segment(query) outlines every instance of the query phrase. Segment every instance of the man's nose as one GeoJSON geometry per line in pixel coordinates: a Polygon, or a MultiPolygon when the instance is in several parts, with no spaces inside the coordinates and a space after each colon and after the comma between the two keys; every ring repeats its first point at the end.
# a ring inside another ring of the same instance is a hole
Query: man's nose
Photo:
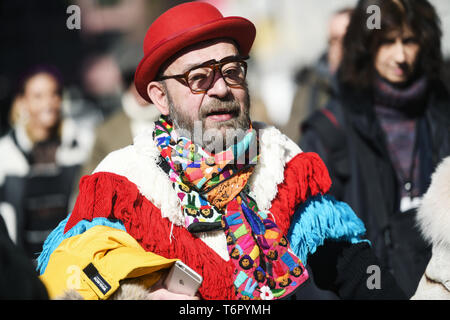
{"type": "Polygon", "coordinates": [[[230,88],[226,83],[220,72],[221,71],[216,70],[214,78],[210,88],[208,89],[207,94],[210,96],[216,96],[220,98],[222,98],[228,95],[230,90],[230,88]]]}

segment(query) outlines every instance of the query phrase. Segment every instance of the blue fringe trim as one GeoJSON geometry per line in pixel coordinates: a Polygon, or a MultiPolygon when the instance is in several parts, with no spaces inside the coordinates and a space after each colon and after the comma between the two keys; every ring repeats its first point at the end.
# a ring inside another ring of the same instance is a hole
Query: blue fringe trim
{"type": "Polygon", "coordinates": [[[351,243],[368,242],[370,245],[370,241],[359,238],[365,234],[366,230],[363,223],[346,203],[338,201],[330,195],[319,195],[309,199],[299,207],[294,215],[288,235],[291,247],[295,254],[301,259],[302,262],[306,267],[308,255],[313,254],[319,246],[323,245],[325,240],[347,241],[351,243]]]}
{"type": "Polygon", "coordinates": [[[44,273],[49,261],[51,255],[56,248],[60,245],[62,241],[71,237],[81,234],[91,228],[99,225],[106,226],[121,230],[126,231],[126,230],[122,222],[118,220],[110,220],[106,218],[95,218],[91,221],[86,220],[82,220],[65,233],[64,232],[65,227],[68,220],[70,216],[70,213],[65,219],[61,221],[57,227],[51,232],[45,241],[43,245],[43,250],[37,259],[37,270],[41,276],[44,273]]]}

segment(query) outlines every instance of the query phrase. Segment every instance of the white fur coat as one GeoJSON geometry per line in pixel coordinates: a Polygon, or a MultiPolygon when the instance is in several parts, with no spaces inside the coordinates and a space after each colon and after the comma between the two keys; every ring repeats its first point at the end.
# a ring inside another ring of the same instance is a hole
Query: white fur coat
{"type": "MultiPolygon", "coordinates": [[[[134,144],[111,153],[98,165],[94,172],[108,172],[123,176],[136,185],[140,192],[157,207],[161,210],[162,217],[169,219],[173,225],[184,226],[184,217],[182,213],[180,201],[167,175],[158,165],[160,153],[152,137],[154,125],[134,138],[134,144]]],[[[260,144],[260,157],[249,182],[251,194],[256,201],[260,210],[268,210],[278,191],[278,186],[284,179],[284,167],[294,156],[302,152],[296,144],[274,127],[269,127],[262,123],[254,122],[253,126],[258,132],[260,144]]],[[[220,256],[227,262],[229,258],[225,235],[222,231],[198,233],[197,235],[220,256]]]]}
{"type": "Polygon", "coordinates": [[[450,300],[450,157],[446,157],[440,164],[432,176],[432,181],[430,186],[423,198],[422,203],[417,214],[417,220],[422,233],[425,239],[432,244],[432,256],[415,294],[411,299],[418,300],[438,300],[443,299],[450,300]]]}

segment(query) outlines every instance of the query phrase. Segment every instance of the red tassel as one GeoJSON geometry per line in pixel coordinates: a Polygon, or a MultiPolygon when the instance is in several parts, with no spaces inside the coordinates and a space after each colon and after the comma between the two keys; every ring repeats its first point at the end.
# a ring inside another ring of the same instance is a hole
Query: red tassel
{"type": "Polygon", "coordinates": [[[224,260],[200,239],[194,236],[183,227],[173,225],[172,236],[172,243],[169,239],[171,223],[168,219],[162,218],[160,210],[147,199],[140,194],[136,186],[124,177],[110,173],[103,172],[83,177],[80,186],[80,192],[73,212],[67,223],[65,232],[82,219],[91,220],[95,217],[103,217],[121,220],[129,234],[138,241],[145,250],[169,258],[180,258],[193,269],[203,276],[204,280],[199,290],[199,294],[205,299],[218,300],[231,300],[236,299],[233,282],[233,273],[235,269],[233,262],[224,260]]]}
{"type": "Polygon", "coordinates": [[[285,165],[284,180],[278,187],[278,192],[276,198],[272,201],[272,205],[270,210],[275,216],[277,225],[285,235],[288,231],[292,216],[299,204],[303,203],[310,196],[314,196],[318,194],[324,194],[328,192],[331,186],[331,180],[327,168],[319,156],[315,153],[300,153],[285,165]]]}

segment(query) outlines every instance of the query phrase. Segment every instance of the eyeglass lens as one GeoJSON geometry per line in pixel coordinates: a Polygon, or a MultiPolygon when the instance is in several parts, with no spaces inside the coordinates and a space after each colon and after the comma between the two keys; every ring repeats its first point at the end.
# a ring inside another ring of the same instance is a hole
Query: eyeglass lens
{"type": "MultiPolygon", "coordinates": [[[[193,91],[203,91],[209,89],[215,77],[215,66],[204,66],[206,67],[201,67],[191,70],[187,78],[189,86],[193,91]]],[[[241,85],[245,81],[246,71],[244,63],[239,61],[237,62],[229,62],[221,65],[220,70],[223,77],[226,83],[231,86],[236,85],[241,85]]]]}

